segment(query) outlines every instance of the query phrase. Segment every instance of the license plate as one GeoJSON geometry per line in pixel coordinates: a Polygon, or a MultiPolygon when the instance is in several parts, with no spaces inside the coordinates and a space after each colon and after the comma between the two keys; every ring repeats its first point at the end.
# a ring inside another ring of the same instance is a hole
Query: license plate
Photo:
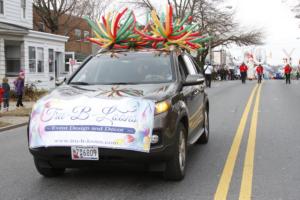
{"type": "Polygon", "coordinates": [[[99,160],[98,148],[96,147],[71,147],[71,152],[72,160],[99,160]]]}

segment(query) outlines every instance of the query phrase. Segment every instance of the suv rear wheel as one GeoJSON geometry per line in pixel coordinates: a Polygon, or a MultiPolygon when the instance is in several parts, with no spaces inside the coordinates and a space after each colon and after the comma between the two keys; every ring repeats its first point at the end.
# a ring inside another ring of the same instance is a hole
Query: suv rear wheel
{"type": "Polygon", "coordinates": [[[65,170],[65,168],[54,168],[49,165],[48,164],[46,161],[43,161],[39,159],[35,158],[34,157],[34,162],[37,170],[39,173],[45,177],[56,177],[61,175],[64,174],[65,170]]]}
{"type": "Polygon", "coordinates": [[[186,129],[182,123],[179,123],[176,133],[177,138],[176,141],[174,152],[172,157],[166,164],[166,168],[164,174],[166,180],[181,180],[183,179],[185,175],[186,165],[187,147],[187,143],[186,138],[187,133],[186,129]]]}

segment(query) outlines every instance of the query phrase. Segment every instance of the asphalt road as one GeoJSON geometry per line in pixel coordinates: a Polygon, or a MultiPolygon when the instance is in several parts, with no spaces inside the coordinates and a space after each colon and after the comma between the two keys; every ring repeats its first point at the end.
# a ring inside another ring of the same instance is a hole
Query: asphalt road
{"type": "Polygon", "coordinates": [[[300,82],[293,81],[291,85],[285,85],[283,81],[265,81],[254,95],[247,119],[244,123],[244,128],[242,118],[246,116],[245,108],[251,93],[256,87],[256,82],[247,82],[244,86],[239,81],[217,82],[208,90],[210,98],[210,123],[211,131],[210,140],[207,145],[197,145],[190,148],[186,178],[180,182],[164,182],[159,173],[147,172],[137,167],[127,166],[112,167],[100,169],[70,170],[62,177],[49,179],[41,177],[34,168],[32,156],[28,153],[25,127],[20,128],[0,133],[0,200],[63,199],[77,200],[82,199],[92,200],[99,199],[180,199],[184,200],[195,199],[199,200],[214,199],[242,199],[241,195],[247,194],[254,199],[278,200],[276,199],[293,200],[300,199],[300,82]],[[215,195],[221,190],[220,196],[215,195]],[[255,106],[255,101],[260,104],[255,106]]]}

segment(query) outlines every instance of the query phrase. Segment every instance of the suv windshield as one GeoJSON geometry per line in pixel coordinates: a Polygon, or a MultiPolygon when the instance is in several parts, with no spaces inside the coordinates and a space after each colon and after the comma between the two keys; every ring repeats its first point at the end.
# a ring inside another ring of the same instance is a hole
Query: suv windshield
{"type": "Polygon", "coordinates": [[[165,54],[159,55],[153,52],[129,52],[125,53],[117,53],[114,57],[110,54],[101,54],[94,57],[87,63],[82,68],[71,80],[70,84],[86,85],[105,84],[137,84],[156,83],[160,83],[171,82],[173,79],[173,75],[170,56],[165,54]]]}

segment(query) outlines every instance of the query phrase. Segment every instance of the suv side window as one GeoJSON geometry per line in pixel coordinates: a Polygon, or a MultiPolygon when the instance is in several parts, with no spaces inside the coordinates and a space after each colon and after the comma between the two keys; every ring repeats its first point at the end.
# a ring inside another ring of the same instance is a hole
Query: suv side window
{"type": "Polygon", "coordinates": [[[183,58],[186,66],[188,70],[189,74],[194,75],[194,74],[198,74],[195,68],[193,61],[186,55],[184,55],[183,58]]]}
{"type": "Polygon", "coordinates": [[[183,60],[182,56],[179,56],[178,59],[179,68],[182,79],[183,80],[185,80],[187,76],[189,73],[184,61],[183,60]]]}
{"type": "Polygon", "coordinates": [[[194,64],[196,70],[198,74],[203,74],[202,71],[201,71],[199,66],[194,57],[189,56],[189,57],[192,61],[194,64]]]}

